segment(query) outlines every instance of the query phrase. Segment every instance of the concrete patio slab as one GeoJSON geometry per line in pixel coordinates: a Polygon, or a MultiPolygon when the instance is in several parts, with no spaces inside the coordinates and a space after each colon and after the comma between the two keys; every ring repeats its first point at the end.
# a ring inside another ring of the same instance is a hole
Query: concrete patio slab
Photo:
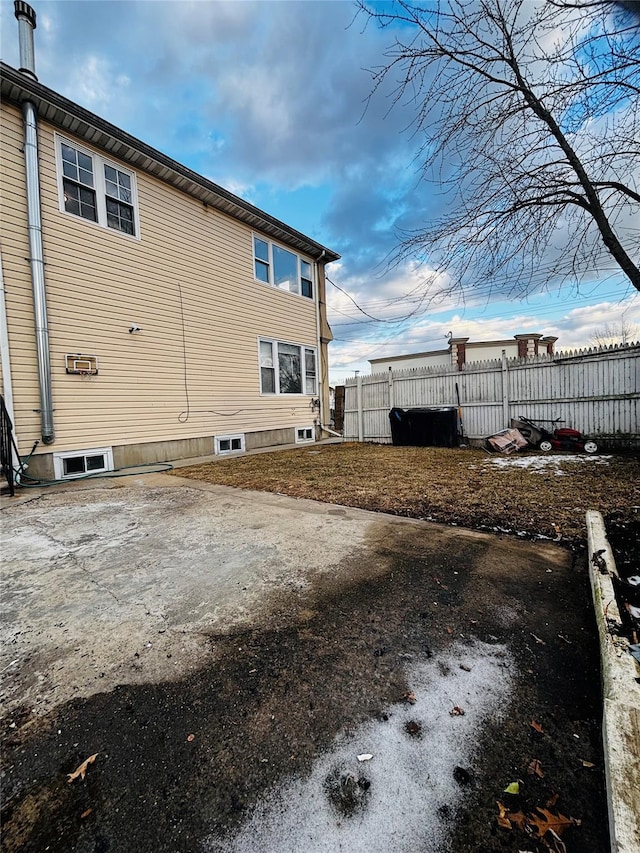
{"type": "MultiPolygon", "coordinates": [[[[152,682],[179,676],[201,665],[210,648],[209,637],[234,627],[235,631],[275,617],[285,592],[303,597],[313,579],[332,572],[346,560],[354,563],[353,578],[358,577],[358,556],[382,519],[371,513],[268,494],[246,492],[153,474],[111,481],[93,480],[20,496],[18,503],[7,502],[3,515],[2,594],[0,601],[0,669],[6,673],[0,698],[6,711],[26,703],[40,714],[69,699],[111,689],[118,684],[152,682]]],[[[375,574],[375,567],[368,563],[367,574],[375,574]]],[[[391,516],[385,523],[398,524],[391,516]]]]}
{"type": "Polygon", "coordinates": [[[605,802],[602,795],[599,691],[592,661],[598,657],[585,573],[575,572],[570,553],[550,543],[533,543],[284,496],[236,490],[159,474],[77,483],[30,493],[3,504],[2,687],[5,764],[4,843],[7,853],[129,851],[164,853],[273,850],[454,851],[514,851],[526,848],[526,836],[496,828],[497,803],[509,783],[522,778],[522,808],[532,810],[560,790],[562,813],[571,817],[572,853],[593,853],[607,837],[605,802]],[[97,754],[84,779],[68,779],[84,760],[97,754]],[[545,768],[544,778],[531,777],[526,769],[534,756],[545,768]]]}

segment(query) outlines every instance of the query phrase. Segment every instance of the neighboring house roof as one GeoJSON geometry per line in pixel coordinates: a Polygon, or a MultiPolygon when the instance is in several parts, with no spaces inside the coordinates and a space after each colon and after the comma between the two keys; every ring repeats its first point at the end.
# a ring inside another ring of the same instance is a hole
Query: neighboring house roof
{"type": "Polygon", "coordinates": [[[42,119],[100,149],[140,170],[148,173],[198,199],[204,203],[294,248],[316,260],[330,262],[340,259],[339,255],[202,176],[24,74],[0,61],[0,78],[2,98],[17,105],[27,100],[33,102],[42,119]]]}
{"type": "MultiPolygon", "coordinates": [[[[444,355],[448,355],[451,351],[450,348],[412,353],[387,357],[382,357],[374,359],[368,359],[371,364],[401,360],[409,358],[417,358],[444,355]]],[[[498,340],[467,342],[465,345],[467,350],[475,348],[481,348],[501,346],[503,347],[510,346],[517,346],[517,340],[513,338],[505,340],[498,340]]]]}
{"type": "Polygon", "coordinates": [[[439,355],[448,355],[451,351],[448,349],[443,349],[439,350],[435,350],[423,352],[419,352],[393,356],[376,358],[377,359],[369,359],[369,363],[373,364],[381,362],[387,362],[399,360],[403,360],[409,358],[418,358],[439,355]]]}

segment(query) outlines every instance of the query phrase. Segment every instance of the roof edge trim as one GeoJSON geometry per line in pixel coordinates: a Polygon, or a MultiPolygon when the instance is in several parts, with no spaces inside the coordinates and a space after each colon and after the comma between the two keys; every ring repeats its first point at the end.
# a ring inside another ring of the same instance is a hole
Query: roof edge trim
{"type": "Polygon", "coordinates": [[[136,169],[150,174],[228,215],[277,239],[318,260],[328,263],[339,259],[340,255],[166,155],[84,108],[6,64],[0,61],[0,78],[3,100],[19,105],[26,100],[34,101],[43,120],[80,138],[111,155],[131,164],[136,169]],[[125,150],[116,152],[105,146],[95,135],[105,134],[131,152],[129,158],[125,150]],[[179,185],[187,179],[203,192],[198,193],[179,185]],[[74,120],[80,125],[66,127],[64,118],[74,120]],[[133,151],[139,156],[135,163],[131,158],[133,151]],[[51,110],[42,110],[45,105],[51,110]]]}

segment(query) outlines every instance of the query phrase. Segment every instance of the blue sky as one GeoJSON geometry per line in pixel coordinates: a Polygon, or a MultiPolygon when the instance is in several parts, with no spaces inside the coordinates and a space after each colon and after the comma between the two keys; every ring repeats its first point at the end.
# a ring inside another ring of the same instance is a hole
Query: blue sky
{"type": "MultiPolygon", "coordinates": [[[[395,224],[419,224],[442,204],[434,187],[419,182],[415,154],[418,141],[405,131],[413,113],[401,105],[389,113],[389,94],[383,91],[366,106],[372,80],[368,70],[380,64],[393,34],[364,24],[350,1],[319,0],[208,2],[166,2],[162,0],[37,0],[36,65],[40,81],[340,253],[343,259],[327,269],[330,278],[348,292],[375,322],[357,309],[344,294],[328,284],[329,315],[336,341],[330,347],[331,378],[335,383],[359,370],[369,372],[368,358],[446,347],[446,333],[478,339],[508,338],[527,330],[557,336],[563,348],[588,346],[596,329],[623,321],[640,332],[640,298],[610,261],[594,280],[516,299],[484,294],[467,295],[466,304],[452,299],[399,321],[420,306],[411,294],[420,283],[420,270],[410,263],[385,272],[385,258],[396,243],[395,224]]],[[[12,1],[0,0],[3,61],[18,66],[17,30],[12,1]]]]}

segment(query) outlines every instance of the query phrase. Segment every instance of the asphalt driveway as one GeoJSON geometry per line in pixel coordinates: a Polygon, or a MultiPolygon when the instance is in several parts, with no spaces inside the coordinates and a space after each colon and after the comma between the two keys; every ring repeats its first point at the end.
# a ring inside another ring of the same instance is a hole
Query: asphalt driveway
{"type": "Polygon", "coordinates": [[[148,475],[32,493],[3,507],[2,694],[4,753],[3,851],[372,851],[507,851],[545,849],[543,838],[497,827],[498,800],[527,814],[544,807],[568,819],[564,838],[573,853],[606,849],[607,838],[601,755],[598,654],[586,574],[563,549],[304,500],[220,487],[163,475],[148,475]],[[83,777],[67,778],[93,754],[83,777]],[[521,787],[517,796],[503,792],[514,781],[521,787]]]}

